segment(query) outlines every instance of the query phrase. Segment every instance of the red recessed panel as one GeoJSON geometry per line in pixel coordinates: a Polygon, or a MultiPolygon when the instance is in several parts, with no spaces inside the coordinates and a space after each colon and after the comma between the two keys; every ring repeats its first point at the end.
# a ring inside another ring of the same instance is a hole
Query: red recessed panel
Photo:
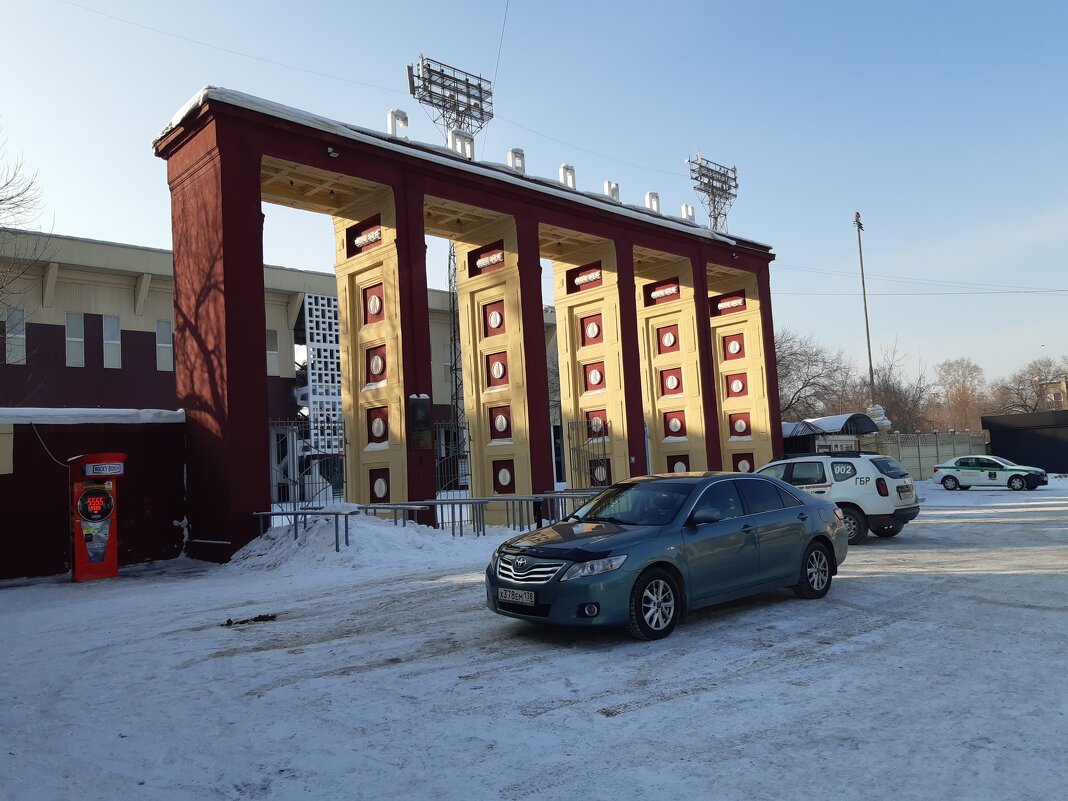
{"type": "Polygon", "coordinates": [[[371,286],[365,287],[362,292],[363,313],[364,317],[364,324],[370,324],[382,321],[385,317],[384,288],[382,282],[371,286]]]}
{"type": "Polygon", "coordinates": [[[504,300],[494,301],[483,306],[483,337],[489,337],[499,335],[506,332],[506,323],[504,309],[504,300]],[[496,327],[492,323],[497,323],[496,327]]]}
{"type": "Polygon", "coordinates": [[[663,416],[664,437],[686,437],[686,430],[685,411],[681,411],[666,412],[663,416]]]}
{"type": "Polygon", "coordinates": [[[512,435],[511,423],[510,406],[503,406],[489,407],[488,412],[489,426],[491,439],[511,439],[512,435]]]}
{"type": "Polygon", "coordinates": [[[491,388],[505,386],[509,385],[508,362],[507,352],[500,352],[498,353],[490,354],[486,356],[486,374],[487,386],[491,388]]]}
{"type": "Polygon", "coordinates": [[[732,464],[734,472],[751,472],[755,469],[753,453],[737,453],[732,455],[732,464]]]}
{"type": "Polygon", "coordinates": [[[680,351],[679,332],[679,328],[678,323],[666,326],[656,329],[657,343],[657,354],[663,354],[680,351]]]}
{"type": "Polygon", "coordinates": [[[750,412],[740,413],[730,414],[728,421],[728,436],[739,437],[752,436],[750,416],[750,412]]]}
{"type": "Polygon", "coordinates": [[[379,214],[350,226],[346,230],[346,257],[349,258],[372,249],[381,245],[383,233],[379,214]]]}
{"type": "Polygon", "coordinates": [[[503,241],[499,241],[468,253],[468,268],[469,276],[473,277],[494,271],[503,268],[506,264],[503,241]]]}
{"type": "Polygon", "coordinates": [[[586,411],[585,415],[587,426],[587,435],[591,438],[608,436],[608,422],[606,409],[586,411]]]}
{"type": "Polygon", "coordinates": [[[579,267],[573,268],[566,273],[566,292],[569,294],[599,287],[603,285],[603,276],[601,262],[595,262],[579,267]]]}
{"type": "Polygon", "coordinates": [[[365,367],[366,383],[375,383],[385,381],[387,377],[386,345],[379,345],[368,348],[365,355],[365,367]]]}
{"type": "Polygon", "coordinates": [[[678,395],[684,392],[682,377],[682,368],[671,368],[660,372],[660,390],[662,395],[678,395]]]}
{"type": "Polygon", "coordinates": [[[593,392],[605,389],[606,385],[606,380],[604,362],[601,361],[583,365],[584,383],[584,392],[593,392]]]}
{"type": "Polygon", "coordinates": [[[645,306],[649,306],[678,301],[681,296],[679,279],[677,277],[658,282],[647,284],[644,289],[644,298],[645,306]]]}
{"type": "Polygon", "coordinates": [[[741,359],[745,357],[745,343],[743,334],[735,334],[724,337],[722,341],[722,354],[724,360],[730,360],[741,359]]]}
{"type": "Polygon", "coordinates": [[[689,463],[689,456],[685,454],[680,455],[670,455],[666,457],[667,471],[673,473],[679,473],[688,472],[690,468],[689,463]]]}
{"type": "Polygon", "coordinates": [[[515,477],[514,460],[495,460],[492,462],[493,484],[495,494],[516,494],[515,485],[516,481],[515,477]]]}
{"type": "Polygon", "coordinates": [[[746,311],[746,295],[744,290],[737,291],[709,298],[709,308],[710,316],[714,317],[746,311]]]}
{"type": "Polygon", "coordinates": [[[373,443],[379,443],[388,441],[388,407],[384,406],[381,407],[369,408],[366,413],[367,425],[367,434],[368,442],[373,443]],[[380,424],[375,422],[380,420],[380,424]]]}
{"type": "Polygon", "coordinates": [[[600,344],[604,342],[602,315],[599,313],[592,315],[580,318],[580,326],[581,342],[582,346],[586,346],[600,344]]]}
{"type": "Polygon", "coordinates": [[[590,475],[589,475],[591,486],[608,486],[612,483],[611,466],[609,459],[591,459],[589,463],[590,475]]]}
{"type": "Polygon", "coordinates": [[[748,395],[747,373],[730,374],[726,376],[726,393],[727,397],[740,397],[748,395]]]}
{"type": "Polygon", "coordinates": [[[372,503],[385,503],[390,501],[391,493],[389,468],[377,468],[368,471],[369,483],[369,498],[372,503]]]}

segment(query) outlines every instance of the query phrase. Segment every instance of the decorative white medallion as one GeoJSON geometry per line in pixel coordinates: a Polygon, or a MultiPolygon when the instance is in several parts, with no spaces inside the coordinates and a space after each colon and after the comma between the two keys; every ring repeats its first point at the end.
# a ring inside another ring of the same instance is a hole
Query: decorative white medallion
{"type": "Polygon", "coordinates": [[[381,438],[385,435],[386,429],[385,421],[381,417],[377,417],[372,420],[371,429],[372,435],[376,438],[381,438]]]}
{"type": "Polygon", "coordinates": [[[674,465],[673,472],[677,473],[681,473],[686,472],[687,468],[684,462],[678,460],[674,465]]]}
{"type": "Polygon", "coordinates": [[[744,390],[745,386],[742,380],[738,379],[734,379],[731,383],[730,387],[732,392],[736,393],[740,393],[744,390]]]}
{"type": "Polygon", "coordinates": [[[384,361],[381,356],[376,354],[370,361],[370,370],[373,376],[378,376],[382,374],[385,366],[384,361]]]}
{"type": "Polygon", "coordinates": [[[503,322],[503,317],[499,311],[494,310],[490,314],[488,320],[490,329],[496,329],[500,328],[503,322]]]}
{"type": "Polygon", "coordinates": [[[500,361],[495,361],[491,368],[491,374],[493,378],[499,380],[504,377],[506,370],[504,363],[500,361]]]}
{"type": "Polygon", "coordinates": [[[738,462],[738,468],[739,472],[747,473],[751,471],[751,465],[749,461],[743,459],[738,462]]]}
{"type": "Polygon", "coordinates": [[[591,417],[590,420],[590,427],[594,434],[599,434],[603,431],[604,427],[604,420],[600,417],[591,417]]]}
{"type": "Polygon", "coordinates": [[[676,433],[680,431],[682,427],[682,423],[680,419],[676,417],[670,419],[668,423],[668,427],[671,432],[676,433]]]}
{"type": "Polygon", "coordinates": [[[597,386],[601,384],[603,377],[599,369],[594,369],[589,372],[589,376],[588,376],[591,386],[597,386]]]}
{"type": "Polygon", "coordinates": [[[600,328],[596,322],[591,322],[586,326],[585,331],[587,339],[593,339],[597,338],[600,332],[600,328]]]}
{"type": "Polygon", "coordinates": [[[738,434],[742,434],[746,432],[748,427],[746,423],[743,419],[737,419],[734,424],[734,429],[738,434]]]}
{"type": "Polygon", "coordinates": [[[378,315],[382,309],[382,299],[377,295],[372,295],[368,297],[367,310],[370,315],[378,315]]]}
{"type": "Polygon", "coordinates": [[[374,483],[373,490],[376,497],[380,499],[386,497],[388,490],[388,482],[383,478],[378,478],[374,483]]]}
{"type": "Polygon", "coordinates": [[[498,482],[500,485],[505,487],[511,485],[512,476],[510,472],[506,467],[499,470],[497,476],[498,482]]]}
{"type": "Polygon", "coordinates": [[[674,346],[676,342],[676,337],[674,333],[669,331],[663,335],[661,340],[664,347],[669,348],[674,346]]]}
{"type": "Polygon", "coordinates": [[[495,418],[494,422],[494,426],[497,432],[502,433],[506,431],[508,427],[508,420],[506,416],[502,414],[498,414],[495,418]]]}
{"type": "Polygon", "coordinates": [[[678,378],[675,374],[671,374],[666,377],[665,383],[668,389],[671,391],[678,389],[680,383],[678,378]]]}
{"type": "Polygon", "coordinates": [[[607,469],[602,465],[600,465],[595,468],[594,473],[594,478],[599,482],[604,482],[607,478],[607,469]]]}
{"type": "Polygon", "coordinates": [[[740,352],[742,346],[740,341],[736,340],[733,340],[728,344],[727,349],[730,354],[736,354],[740,352]]]}

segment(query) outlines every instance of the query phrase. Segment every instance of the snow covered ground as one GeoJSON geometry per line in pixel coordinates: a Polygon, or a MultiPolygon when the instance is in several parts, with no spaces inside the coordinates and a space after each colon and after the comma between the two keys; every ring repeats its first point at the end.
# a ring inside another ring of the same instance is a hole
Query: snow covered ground
{"type": "Polygon", "coordinates": [[[1064,796],[1068,734],[1068,480],[1034,492],[980,490],[952,493],[920,481],[925,509],[899,537],[854,547],[824,601],[799,601],[787,590],[695,613],[668,640],[639,644],[616,632],[579,632],[538,627],[492,615],[483,605],[482,567],[504,532],[478,539],[371,520],[353,528],[353,546],[335,555],[332,523],[317,527],[299,544],[281,530],[252,545],[232,564],[218,567],[185,560],[130,570],[117,580],[74,585],[59,579],[0,583],[0,797],[7,799],[495,799],[667,797],[693,799],[1050,799],[1064,796]],[[220,623],[262,614],[277,614],[275,621],[221,627],[220,623]]]}

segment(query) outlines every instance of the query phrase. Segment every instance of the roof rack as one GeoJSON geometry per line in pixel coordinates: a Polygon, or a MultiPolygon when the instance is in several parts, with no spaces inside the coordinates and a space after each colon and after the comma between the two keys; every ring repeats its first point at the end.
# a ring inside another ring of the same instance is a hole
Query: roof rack
{"type": "Polygon", "coordinates": [[[857,458],[864,455],[881,456],[885,455],[875,451],[861,451],[854,450],[850,451],[832,451],[814,452],[814,451],[794,453],[789,453],[775,456],[768,462],[770,463],[798,458],[811,457],[830,457],[857,458]]]}

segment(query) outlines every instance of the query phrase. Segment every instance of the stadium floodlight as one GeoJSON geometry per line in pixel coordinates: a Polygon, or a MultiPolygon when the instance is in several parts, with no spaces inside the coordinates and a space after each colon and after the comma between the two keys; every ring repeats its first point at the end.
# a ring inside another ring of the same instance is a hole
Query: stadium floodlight
{"type": "Polygon", "coordinates": [[[420,103],[434,110],[436,123],[442,127],[446,138],[453,129],[473,136],[493,118],[492,99],[492,81],[427,58],[421,54],[418,62],[414,65],[409,64],[407,68],[410,94],[420,103]]]}
{"type": "Polygon", "coordinates": [[[737,195],[738,183],[736,166],[729,168],[706,159],[698,151],[697,158],[687,160],[695,190],[701,197],[702,201],[709,211],[710,228],[718,232],[726,232],[726,221],[727,213],[737,195]]]}

